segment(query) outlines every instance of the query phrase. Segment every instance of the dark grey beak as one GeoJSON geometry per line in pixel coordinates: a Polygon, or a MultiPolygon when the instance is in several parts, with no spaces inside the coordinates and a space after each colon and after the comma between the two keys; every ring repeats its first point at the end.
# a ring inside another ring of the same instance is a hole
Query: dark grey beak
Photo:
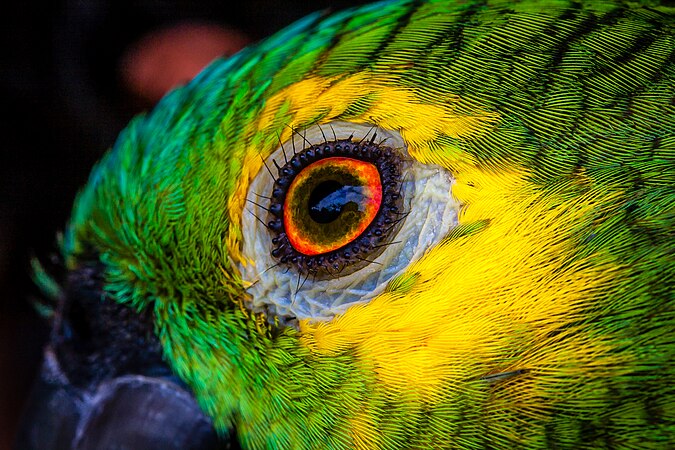
{"type": "Polygon", "coordinates": [[[172,372],[163,358],[159,341],[155,335],[152,317],[149,313],[139,313],[107,297],[102,288],[102,268],[99,263],[77,269],[67,276],[54,313],[51,339],[45,350],[42,368],[24,412],[16,444],[16,450],[190,450],[240,449],[233,432],[228,436],[218,436],[209,418],[202,412],[189,389],[172,372]]]}

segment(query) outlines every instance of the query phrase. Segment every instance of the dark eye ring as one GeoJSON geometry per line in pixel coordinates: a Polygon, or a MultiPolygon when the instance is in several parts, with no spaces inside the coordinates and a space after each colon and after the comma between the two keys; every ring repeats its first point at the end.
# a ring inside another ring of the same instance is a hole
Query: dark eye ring
{"type": "Polygon", "coordinates": [[[318,277],[350,273],[363,267],[377,257],[386,246],[397,226],[405,216],[401,209],[401,154],[390,147],[372,142],[355,142],[349,139],[341,139],[313,145],[293,155],[279,170],[271,194],[267,227],[271,234],[273,247],[270,253],[279,263],[303,274],[318,277]]]}

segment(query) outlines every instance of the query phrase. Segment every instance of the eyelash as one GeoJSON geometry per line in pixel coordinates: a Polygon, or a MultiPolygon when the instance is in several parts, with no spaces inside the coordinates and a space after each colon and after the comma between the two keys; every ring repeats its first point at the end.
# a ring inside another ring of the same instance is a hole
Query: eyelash
{"type": "Polygon", "coordinates": [[[297,324],[297,320],[327,321],[353,305],[366,303],[385,291],[389,282],[406,271],[412,261],[420,259],[428,249],[441,241],[458,222],[459,205],[452,195],[453,176],[441,166],[421,163],[410,155],[404,139],[398,132],[370,124],[333,121],[322,125],[315,124],[293,134],[269,155],[262,158],[266,166],[251,179],[247,191],[248,213],[242,216],[242,263],[236,266],[247,285],[247,307],[283,324],[297,324]],[[327,138],[322,128],[329,127],[333,135],[327,138]],[[285,224],[290,224],[290,241],[286,234],[285,224]],[[291,212],[287,217],[281,213],[286,208],[291,212]],[[298,147],[298,138],[306,143],[298,147]]]}
{"type": "Polygon", "coordinates": [[[401,191],[401,158],[398,152],[389,147],[369,141],[354,142],[350,139],[338,139],[311,146],[295,154],[282,166],[277,165],[279,175],[275,178],[268,209],[269,217],[266,226],[271,234],[273,247],[271,253],[278,263],[303,275],[318,278],[350,274],[372,262],[391,241],[390,237],[406,215],[401,210],[402,200],[401,191]],[[315,255],[306,255],[294,248],[289,239],[284,223],[284,204],[292,182],[303,170],[313,163],[330,157],[344,157],[373,164],[379,173],[382,190],[382,199],[379,209],[366,229],[352,241],[335,250],[315,255]]]}

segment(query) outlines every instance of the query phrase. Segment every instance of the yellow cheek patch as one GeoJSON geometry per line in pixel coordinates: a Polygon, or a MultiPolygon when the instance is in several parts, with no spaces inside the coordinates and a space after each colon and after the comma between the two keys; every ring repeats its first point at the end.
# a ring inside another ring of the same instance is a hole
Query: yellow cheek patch
{"type": "MultiPolygon", "coordinates": [[[[616,277],[611,266],[593,266],[590,261],[572,259],[574,245],[569,239],[577,227],[590,221],[591,211],[608,200],[588,196],[570,201],[550,197],[528,182],[525,174],[515,172],[487,173],[474,169],[457,175],[456,195],[466,204],[459,218],[460,224],[484,219],[490,224],[477,233],[449,239],[432,249],[420,260],[410,266],[407,273],[417,276],[415,283],[404,292],[388,291],[367,304],[355,306],[328,323],[300,322],[301,342],[318,355],[334,355],[351,348],[368,370],[372,370],[387,387],[429,401],[452,395],[452,387],[493,374],[521,370],[564,378],[580,371],[609,372],[620,356],[612,356],[604,343],[580,332],[574,321],[584,318],[582,309],[616,277]]],[[[545,380],[518,385],[520,401],[536,403],[538,396],[546,391],[545,380]]]]}
{"type": "MultiPolygon", "coordinates": [[[[341,78],[310,77],[285,88],[267,100],[259,115],[258,119],[244,135],[251,136],[267,136],[250,143],[244,155],[243,170],[233,194],[227,202],[231,223],[227,243],[234,260],[245,265],[240,253],[241,231],[239,227],[249,185],[257,173],[263,169],[263,159],[268,157],[278,146],[277,133],[282,143],[292,138],[293,130],[342,119],[357,123],[370,123],[382,128],[399,131],[408,144],[408,152],[414,157],[425,163],[443,161],[447,164],[449,156],[427,151],[437,137],[442,135],[457,139],[473,137],[490,130],[499,120],[499,115],[495,112],[484,111],[457,96],[436,99],[433,105],[417,97],[414,91],[396,85],[383,79],[372,78],[372,74],[366,72],[341,78]],[[348,112],[350,107],[365,100],[369,106],[357,115],[348,112]]],[[[457,152],[451,156],[464,158],[464,163],[470,162],[469,158],[457,152]]],[[[329,137],[330,132],[327,127],[326,132],[329,137]]]]}
{"type": "Polygon", "coordinates": [[[352,417],[349,420],[350,425],[349,429],[354,449],[372,449],[377,448],[375,437],[377,434],[377,429],[375,425],[372,421],[372,413],[364,411],[359,411],[354,413],[352,417]]]}

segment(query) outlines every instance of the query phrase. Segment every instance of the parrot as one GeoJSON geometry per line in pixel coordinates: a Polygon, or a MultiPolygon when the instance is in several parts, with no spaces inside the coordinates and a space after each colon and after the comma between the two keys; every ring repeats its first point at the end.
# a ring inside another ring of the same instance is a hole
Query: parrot
{"type": "Polygon", "coordinates": [[[675,448],[675,6],[656,0],[390,0],[330,13],[317,12],[229,58],[215,61],[190,82],[166,95],[153,110],[134,118],[93,170],[58,241],[61,269],[55,273],[34,261],[34,279],[54,302],[51,339],[17,439],[19,449],[235,448],[250,449],[636,449],[675,448]]]}

